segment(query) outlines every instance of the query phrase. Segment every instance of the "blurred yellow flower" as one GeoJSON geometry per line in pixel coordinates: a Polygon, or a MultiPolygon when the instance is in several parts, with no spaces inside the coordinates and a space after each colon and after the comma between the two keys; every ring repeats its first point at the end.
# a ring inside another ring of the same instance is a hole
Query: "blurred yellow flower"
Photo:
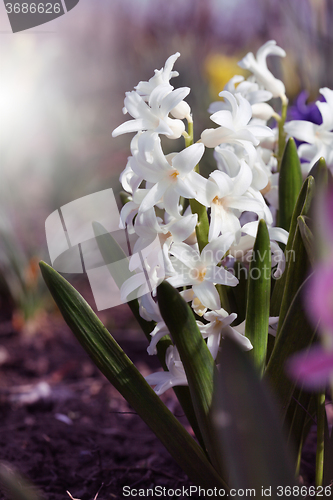
{"type": "Polygon", "coordinates": [[[215,99],[218,94],[223,90],[226,83],[236,74],[246,76],[248,73],[238,66],[239,56],[226,56],[221,54],[213,53],[208,55],[204,63],[204,73],[209,83],[209,89],[211,97],[215,99]]]}

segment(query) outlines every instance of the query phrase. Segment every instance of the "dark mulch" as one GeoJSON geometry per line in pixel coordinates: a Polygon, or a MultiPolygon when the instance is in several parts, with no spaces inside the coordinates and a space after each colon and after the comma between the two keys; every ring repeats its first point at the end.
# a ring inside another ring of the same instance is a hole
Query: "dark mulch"
{"type": "MultiPolygon", "coordinates": [[[[60,317],[44,317],[33,333],[26,332],[19,334],[0,326],[0,459],[13,465],[44,493],[45,498],[56,500],[68,498],[67,491],[77,499],[92,500],[99,490],[98,499],[114,499],[123,498],[123,485],[135,488],[151,488],[155,486],[170,488],[188,487],[192,484],[152,432],[133,411],[119,394],[97,370],[60,317]]],[[[121,307],[111,325],[115,331],[115,335],[142,372],[146,375],[158,367],[156,360],[145,354],[146,343],[133,328],[133,324],[121,307]]],[[[171,391],[163,399],[185,426],[186,421],[171,391]]],[[[0,499],[5,498],[0,491],[0,499]]]]}

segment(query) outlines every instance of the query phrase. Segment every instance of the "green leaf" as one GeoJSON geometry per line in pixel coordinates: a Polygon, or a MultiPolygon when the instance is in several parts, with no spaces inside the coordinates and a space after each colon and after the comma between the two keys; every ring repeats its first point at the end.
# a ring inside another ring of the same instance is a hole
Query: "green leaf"
{"type": "Polygon", "coordinates": [[[279,226],[289,231],[291,220],[297,199],[303,183],[302,176],[301,167],[296,145],[293,138],[289,138],[285,148],[281,163],[279,179],[279,226]]]}
{"type": "Polygon", "coordinates": [[[268,230],[264,220],[259,220],[257,235],[254,246],[249,272],[247,302],[245,330],[245,335],[251,342],[253,346],[253,350],[249,354],[258,370],[261,375],[265,367],[267,348],[270,302],[271,270],[271,259],[270,240],[268,230]]]}
{"type": "Polygon", "coordinates": [[[42,261],[40,265],[43,277],[66,322],[89,355],[100,370],[148,425],[193,482],[202,486],[211,487],[215,485],[219,487],[224,486],[217,474],[208,461],[202,449],[186,431],[170,411],[165,406],[130,360],[125,354],[80,294],[62,277],[53,269],[42,261]]]}
{"type": "Polygon", "coordinates": [[[300,216],[298,219],[298,224],[300,232],[307,255],[312,267],[314,267],[316,262],[315,253],[315,242],[313,234],[308,224],[309,219],[308,217],[300,216]]]}
{"type": "Polygon", "coordinates": [[[211,433],[211,422],[209,416],[212,401],[213,387],[213,380],[216,369],[215,363],[198,327],[191,309],[175,288],[165,281],[160,284],[157,289],[157,294],[158,302],[161,314],[169,330],[177,348],[185,370],[196,415],[209,456],[215,468],[222,474],[223,470],[216,448],[216,442],[215,438],[211,433]]]}
{"type": "Polygon", "coordinates": [[[324,458],[324,476],[323,485],[328,486],[332,484],[333,458],[333,429],[329,430],[329,429],[326,417],[325,433],[324,452],[325,453],[324,458]]]}
{"type": "Polygon", "coordinates": [[[310,209],[315,187],[315,183],[314,178],[311,176],[304,181],[301,191],[297,200],[291,221],[288,240],[285,250],[286,262],[286,267],[282,276],[275,281],[271,302],[271,316],[279,316],[281,303],[283,294],[284,293],[286,277],[290,262],[290,251],[291,251],[297,226],[297,220],[300,215],[307,215],[310,209]]]}
{"type": "Polygon", "coordinates": [[[239,261],[235,261],[234,266],[234,276],[240,281],[236,287],[230,287],[233,294],[236,306],[237,318],[237,324],[241,323],[245,320],[246,316],[247,293],[248,285],[247,279],[248,273],[248,269],[239,261]]]}
{"type": "Polygon", "coordinates": [[[301,454],[303,445],[312,426],[315,421],[315,411],[316,413],[315,397],[312,392],[308,392],[302,388],[295,387],[292,397],[285,416],[285,426],[288,432],[288,436],[287,443],[296,450],[298,450],[298,455],[299,459],[301,454]]]}
{"type": "Polygon", "coordinates": [[[262,498],[262,487],[266,489],[271,488],[271,493],[266,495],[276,499],[277,487],[291,486],[295,484],[290,457],[287,451],[279,420],[277,409],[264,383],[260,380],[257,369],[253,365],[247,353],[243,352],[231,339],[225,339],[222,344],[220,365],[215,386],[213,405],[213,421],[221,447],[221,451],[226,459],[230,477],[230,487],[238,489],[254,489],[255,493],[250,495],[256,498],[262,498]]]}
{"type": "MultiPolygon", "coordinates": [[[[299,226],[297,226],[293,243],[289,254],[288,255],[288,267],[285,271],[286,275],[285,280],[285,286],[280,308],[278,325],[276,335],[276,339],[278,339],[286,314],[298,290],[308,275],[309,267],[309,263],[306,250],[304,245],[299,226]]],[[[287,253],[286,258],[287,260],[287,253]]]]}
{"type": "Polygon", "coordinates": [[[323,485],[324,465],[324,443],[326,411],[325,408],[325,392],[317,394],[317,436],[316,459],[316,475],[315,484],[317,488],[323,485]]]}
{"type": "Polygon", "coordinates": [[[280,329],[280,334],[276,338],[275,344],[265,372],[265,377],[269,382],[270,386],[277,398],[281,415],[285,418],[296,387],[296,381],[288,377],[285,371],[285,363],[293,354],[310,346],[313,341],[315,333],[315,329],[309,322],[304,311],[304,295],[309,293],[309,288],[308,284],[310,276],[304,282],[297,292],[291,304],[280,329]]]}
{"type": "Polygon", "coordinates": [[[41,500],[44,498],[38,490],[33,486],[14,468],[9,464],[4,462],[0,462],[0,482],[1,490],[6,494],[6,498],[13,500],[41,500]]]}
{"type": "Polygon", "coordinates": [[[332,178],[332,175],[330,171],[327,167],[325,159],[322,156],[314,165],[310,171],[308,175],[308,176],[312,176],[315,180],[316,184],[316,188],[317,188],[321,191],[322,189],[328,185],[328,181],[332,178]]]}

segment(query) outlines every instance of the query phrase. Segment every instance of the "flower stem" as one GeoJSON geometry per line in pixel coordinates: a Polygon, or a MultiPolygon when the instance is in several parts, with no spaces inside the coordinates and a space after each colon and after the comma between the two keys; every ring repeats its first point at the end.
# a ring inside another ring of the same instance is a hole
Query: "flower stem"
{"type": "Polygon", "coordinates": [[[280,120],[278,122],[278,130],[279,134],[278,139],[278,152],[277,156],[278,162],[278,170],[279,172],[286,141],[286,134],[284,130],[284,126],[286,119],[287,115],[288,101],[286,100],[282,100],[282,107],[280,120]]]}
{"type": "MultiPolygon", "coordinates": [[[[195,199],[190,199],[189,201],[190,203],[192,214],[198,214],[198,221],[195,229],[196,231],[197,240],[200,252],[201,252],[208,243],[209,222],[206,207],[201,204],[195,199]]],[[[193,143],[193,121],[188,121],[188,134],[184,135],[185,141],[185,147],[190,147],[193,143]]],[[[196,165],[194,170],[199,174],[199,165],[196,165]]]]}
{"type": "Polygon", "coordinates": [[[201,204],[195,199],[190,199],[190,203],[192,214],[198,214],[198,221],[195,229],[196,231],[197,240],[200,252],[202,251],[204,247],[208,244],[208,240],[209,224],[207,212],[206,207],[201,204]]]}
{"type": "Polygon", "coordinates": [[[325,418],[325,392],[318,393],[317,410],[317,440],[316,463],[316,471],[315,482],[316,488],[322,486],[323,478],[324,452],[324,440],[325,418]]]}
{"type": "Polygon", "coordinates": [[[188,123],[188,133],[186,137],[185,135],[185,147],[188,147],[193,144],[193,121],[189,122],[188,123]]]}

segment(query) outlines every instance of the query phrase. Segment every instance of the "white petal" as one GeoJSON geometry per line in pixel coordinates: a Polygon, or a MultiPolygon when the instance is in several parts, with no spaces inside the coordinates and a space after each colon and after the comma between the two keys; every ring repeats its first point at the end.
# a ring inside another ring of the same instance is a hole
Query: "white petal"
{"type": "Polygon", "coordinates": [[[142,212],[151,208],[159,202],[166,190],[168,186],[162,181],[154,185],[148,192],[148,193],[143,200],[140,206],[140,207],[139,211],[142,212]]]}
{"type": "Polygon", "coordinates": [[[172,109],[176,107],[178,103],[182,101],[190,92],[190,88],[186,87],[182,87],[184,88],[179,88],[171,92],[163,98],[162,102],[161,103],[160,111],[162,116],[167,115],[172,109]]]}
{"type": "Polygon", "coordinates": [[[251,169],[247,163],[243,160],[241,160],[241,165],[240,170],[236,177],[234,178],[233,187],[232,191],[233,195],[238,196],[243,195],[245,192],[250,186],[252,182],[252,173],[251,169]]]}
{"type": "Polygon", "coordinates": [[[130,120],[126,122],[125,122],[112,131],[112,137],[116,137],[122,134],[126,133],[135,132],[146,129],[148,126],[148,124],[146,120],[139,118],[140,119],[130,120]]]}
{"type": "Polygon", "coordinates": [[[172,164],[175,169],[182,173],[188,173],[194,169],[201,159],[204,153],[205,149],[203,143],[198,143],[190,146],[186,148],[175,156],[172,161],[172,164]]]}
{"type": "Polygon", "coordinates": [[[223,285],[232,286],[236,286],[239,282],[237,278],[230,272],[225,269],[221,266],[221,267],[214,266],[214,267],[208,269],[205,277],[207,281],[223,285]]]}
{"type": "Polygon", "coordinates": [[[214,360],[215,359],[216,359],[218,352],[220,343],[221,335],[221,334],[217,335],[212,335],[208,336],[207,342],[207,346],[214,360]]]}
{"type": "Polygon", "coordinates": [[[152,338],[149,346],[147,349],[148,354],[151,355],[157,354],[157,350],[156,348],[157,344],[162,337],[169,334],[169,331],[167,327],[164,322],[161,322],[156,325],[154,329],[150,334],[152,338]]]}
{"type": "Polygon", "coordinates": [[[166,190],[164,194],[163,201],[165,209],[169,214],[176,218],[178,218],[180,214],[179,211],[179,200],[180,194],[176,191],[174,186],[170,185],[166,190]]]}
{"type": "Polygon", "coordinates": [[[284,128],[287,134],[294,137],[299,140],[307,142],[311,144],[315,143],[316,139],[316,133],[318,129],[318,125],[310,122],[298,120],[294,120],[287,123],[284,128]]]}
{"type": "Polygon", "coordinates": [[[223,328],[222,333],[223,338],[227,338],[227,337],[235,341],[243,350],[247,351],[253,349],[253,347],[249,339],[237,331],[236,329],[229,326],[227,326],[223,328]]]}
{"type": "Polygon", "coordinates": [[[267,41],[264,45],[259,48],[256,55],[258,63],[261,65],[266,65],[266,60],[267,56],[272,55],[276,55],[281,57],[285,57],[286,56],[286,52],[280,47],[276,45],[276,41],[274,40],[269,40],[271,41],[267,41]]]}
{"type": "Polygon", "coordinates": [[[283,244],[287,244],[289,233],[285,230],[282,228],[277,227],[276,227],[269,228],[269,231],[270,239],[276,241],[282,242],[283,244]]]}
{"type": "Polygon", "coordinates": [[[203,305],[213,310],[221,308],[220,298],[218,293],[213,283],[205,281],[197,285],[193,285],[193,291],[203,305]]]}
{"type": "Polygon", "coordinates": [[[175,242],[180,242],[186,240],[193,232],[197,223],[198,215],[194,213],[194,215],[185,216],[180,219],[169,227],[169,229],[173,236],[175,242]]]}
{"type": "Polygon", "coordinates": [[[171,253],[181,262],[190,268],[196,268],[199,261],[201,261],[199,254],[192,248],[188,245],[184,243],[175,243],[171,248],[171,253]]]}
{"type": "Polygon", "coordinates": [[[265,103],[256,103],[252,105],[252,114],[254,118],[260,119],[266,121],[270,119],[273,115],[275,113],[274,110],[269,104],[265,103]]]}
{"type": "MultiPolygon", "coordinates": [[[[141,285],[146,284],[146,279],[144,273],[142,272],[143,273],[138,273],[132,276],[124,282],[120,289],[121,295],[121,300],[125,302],[127,302],[128,298],[129,295],[140,287],[141,285]]],[[[140,296],[137,291],[136,297],[140,296]]],[[[148,285],[147,287],[147,293],[148,291],[148,285]]],[[[133,298],[135,297],[131,297],[131,301],[133,298]]]]}
{"type": "Polygon", "coordinates": [[[231,246],[234,240],[234,234],[229,232],[222,235],[214,240],[204,247],[202,252],[201,257],[203,261],[206,265],[215,265],[222,260],[222,259],[231,246]]]}

